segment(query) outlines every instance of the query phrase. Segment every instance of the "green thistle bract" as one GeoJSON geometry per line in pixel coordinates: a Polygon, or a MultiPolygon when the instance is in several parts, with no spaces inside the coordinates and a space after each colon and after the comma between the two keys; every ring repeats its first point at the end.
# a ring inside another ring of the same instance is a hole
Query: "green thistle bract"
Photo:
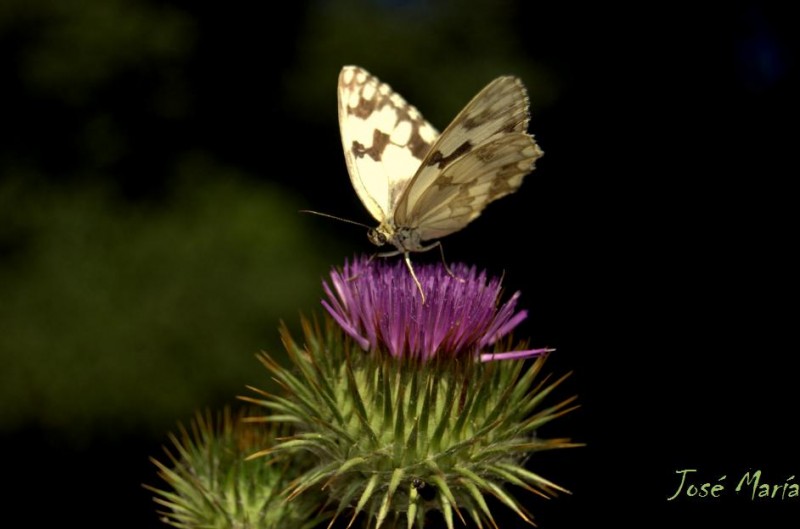
{"type": "Polygon", "coordinates": [[[533,452],[576,446],[567,439],[543,439],[533,435],[542,426],[570,410],[574,397],[547,407],[542,402],[564,378],[553,381],[539,377],[545,359],[542,355],[531,364],[521,361],[481,362],[477,355],[450,356],[424,361],[417,357],[395,357],[383,350],[365,352],[327,316],[323,325],[304,322],[305,346],[298,345],[283,328],[282,335],[292,366],[287,370],[265,354],[259,358],[286,393],[280,396],[260,392],[263,398],[242,398],[271,410],[262,420],[292,424],[298,433],[252,455],[275,457],[302,449],[314,455],[315,465],[296,478],[287,490],[290,499],[325,490],[336,508],[336,516],[347,515],[352,523],[360,512],[366,512],[373,527],[404,525],[422,527],[428,510],[440,510],[450,529],[455,518],[471,517],[479,527],[494,523],[485,495],[494,496],[530,523],[531,517],[509,491],[509,483],[548,497],[567,490],[524,468],[523,461],[533,452]]]}
{"type": "Polygon", "coordinates": [[[152,458],[168,488],[164,489],[143,485],[155,494],[154,501],[167,509],[160,512],[164,522],[175,527],[187,529],[276,529],[290,526],[294,529],[310,529],[325,518],[316,514],[322,501],[310,495],[297,502],[287,503],[280,494],[289,482],[304,469],[284,464],[271,464],[266,460],[246,461],[245,457],[255,450],[274,444],[276,426],[251,425],[243,417],[243,412],[234,415],[227,409],[214,420],[210,413],[198,414],[188,430],[181,425],[179,435],[169,435],[175,452],[165,448],[171,466],[152,458]]]}

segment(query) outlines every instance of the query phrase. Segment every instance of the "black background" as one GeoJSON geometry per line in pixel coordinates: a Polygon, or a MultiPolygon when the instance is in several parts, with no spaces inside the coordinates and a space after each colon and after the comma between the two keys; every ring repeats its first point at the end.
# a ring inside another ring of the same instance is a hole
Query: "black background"
{"type": "MultiPolygon", "coordinates": [[[[520,289],[531,318],[521,328],[536,343],[558,347],[549,364],[554,372],[574,371],[562,394],[578,394],[581,408],[549,431],[555,436],[568,436],[588,446],[543,457],[536,469],[574,493],[553,501],[533,500],[527,504],[540,527],[647,526],[657,523],[683,526],[778,527],[798,518],[799,500],[755,500],[730,493],[744,471],[762,469],[765,480],[780,483],[800,471],[796,437],[796,306],[797,294],[795,156],[797,133],[793,70],[796,66],[796,29],[788,12],[757,4],[720,8],[668,4],[635,8],[597,4],[590,8],[540,2],[514,3],[517,38],[533,59],[546,65],[559,80],[559,96],[551,106],[534,112],[531,129],[547,153],[517,193],[492,206],[472,226],[444,241],[448,259],[475,262],[495,272],[505,271],[508,289],[520,289]],[[728,493],[721,500],[667,499],[677,486],[676,470],[695,467],[707,482],[727,475],[728,493]]],[[[148,154],[120,172],[119,185],[133,198],[160,192],[159,174],[133,182],[125,176],[158,160],[162,150],[196,142],[227,160],[297,190],[307,199],[309,208],[368,220],[348,182],[339,144],[334,101],[321,129],[276,109],[271,121],[252,122],[247,107],[250,96],[267,97],[294,60],[297,43],[292,40],[306,7],[295,3],[258,17],[246,16],[237,6],[184,4],[199,24],[198,50],[191,66],[194,96],[205,103],[202,117],[178,130],[163,130],[145,144],[148,154]],[[226,77],[237,70],[248,71],[252,85],[231,86],[226,77]],[[286,135],[313,139],[314,155],[307,154],[308,141],[285,141],[286,135]]],[[[5,513],[24,517],[26,525],[47,526],[64,521],[88,527],[159,527],[149,495],[139,484],[153,481],[148,455],[158,454],[160,439],[104,433],[79,449],[40,428],[5,433],[6,480],[5,513]]],[[[362,232],[342,224],[323,228],[353,253],[370,250],[362,232]]],[[[404,84],[362,64],[394,86],[404,84]]],[[[59,116],[51,116],[50,130],[60,128],[59,116]]],[[[523,525],[510,515],[502,526],[523,525]]],[[[448,90],[444,79],[431,91],[448,90]]],[[[69,152],[55,159],[69,164],[69,152]]]]}

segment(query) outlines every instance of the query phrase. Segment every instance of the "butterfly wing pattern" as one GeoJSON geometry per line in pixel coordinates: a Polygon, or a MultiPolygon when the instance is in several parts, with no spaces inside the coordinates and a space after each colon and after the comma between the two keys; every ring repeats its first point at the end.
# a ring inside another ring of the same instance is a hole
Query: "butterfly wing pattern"
{"type": "Polygon", "coordinates": [[[341,70],[338,89],[340,130],[346,161],[352,184],[362,202],[376,220],[381,223],[388,220],[408,183],[414,175],[439,134],[437,130],[427,123],[418,111],[387,85],[361,68],[348,66],[341,70]]]}
{"type": "Polygon", "coordinates": [[[478,216],[489,203],[517,190],[526,174],[533,170],[535,162],[543,153],[527,130],[529,121],[529,106],[526,90],[518,78],[510,76],[498,77],[477,94],[440,135],[417,111],[387,85],[360,67],[346,66],[341,71],[338,90],[340,130],[348,169],[352,183],[360,199],[379,225],[369,233],[370,241],[379,245],[390,243],[397,249],[383,256],[402,254],[424,300],[424,294],[411,265],[409,252],[428,250],[439,245],[438,241],[426,246],[422,242],[438,239],[463,228],[478,216]]]}

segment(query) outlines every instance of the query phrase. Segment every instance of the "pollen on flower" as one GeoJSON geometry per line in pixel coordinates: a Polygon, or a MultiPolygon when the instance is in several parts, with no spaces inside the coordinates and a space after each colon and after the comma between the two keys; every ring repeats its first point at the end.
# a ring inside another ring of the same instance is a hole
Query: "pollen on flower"
{"type": "Polygon", "coordinates": [[[482,361],[532,357],[550,351],[546,348],[494,353],[484,351],[511,332],[527,315],[527,311],[515,311],[520,292],[515,293],[504,303],[500,305],[501,281],[465,264],[456,264],[451,267],[452,276],[442,263],[416,265],[415,271],[426,295],[424,304],[411,276],[402,261],[391,262],[383,260],[371,262],[362,255],[345,264],[342,269],[332,269],[329,282],[322,282],[327,299],[321,303],[339,325],[366,351],[384,350],[394,357],[407,357],[424,360],[442,356],[479,355],[482,361]]]}

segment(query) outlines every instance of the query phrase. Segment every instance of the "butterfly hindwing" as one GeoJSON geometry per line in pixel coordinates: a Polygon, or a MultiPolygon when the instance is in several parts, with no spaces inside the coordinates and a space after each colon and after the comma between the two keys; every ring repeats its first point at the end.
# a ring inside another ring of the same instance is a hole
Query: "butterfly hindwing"
{"type": "Polygon", "coordinates": [[[340,131],[348,169],[352,183],[361,201],[376,220],[383,222],[391,216],[408,183],[416,173],[438,135],[437,131],[422,117],[418,111],[387,85],[361,68],[354,66],[345,66],[340,73],[338,89],[340,131]]]}
{"type": "MultiPolygon", "coordinates": [[[[526,90],[518,77],[504,76],[492,81],[470,101],[432,145],[414,176],[406,187],[393,212],[396,225],[419,228],[422,240],[438,237],[435,233],[451,233],[460,229],[477,216],[489,202],[505,194],[484,193],[476,191],[471,197],[470,214],[464,212],[448,222],[451,227],[447,230],[435,229],[424,224],[434,217],[434,211],[444,211],[448,206],[447,201],[453,192],[469,193],[467,189],[456,189],[450,179],[456,177],[467,187],[479,182],[490,183],[493,177],[487,168],[479,168],[481,156],[469,155],[474,151],[508,136],[521,136],[518,147],[523,150],[535,149],[537,153],[530,162],[528,171],[533,168],[532,162],[541,155],[532,137],[526,134],[529,120],[528,100],[526,90]],[[456,174],[454,168],[448,169],[466,156],[474,162],[470,166],[480,169],[480,174],[456,174]]],[[[504,149],[513,149],[516,142],[500,143],[504,149]]],[[[492,164],[495,170],[502,170],[502,165],[492,164]]],[[[512,192],[521,182],[522,174],[512,192]]]]}
{"type": "Polygon", "coordinates": [[[411,209],[411,219],[422,240],[438,239],[463,228],[478,216],[487,205],[493,201],[516,191],[522,183],[523,177],[533,169],[535,162],[543,153],[530,135],[519,132],[514,132],[499,136],[473,149],[446,166],[432,183],[418,197],[411,209]]]}

